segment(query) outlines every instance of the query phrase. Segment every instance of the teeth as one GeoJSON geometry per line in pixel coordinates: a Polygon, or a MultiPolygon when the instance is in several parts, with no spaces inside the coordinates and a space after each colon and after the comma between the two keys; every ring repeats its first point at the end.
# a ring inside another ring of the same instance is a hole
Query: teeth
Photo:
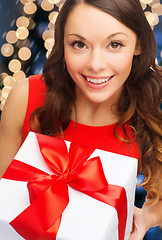
{"type": "Polygon", "coordinates": [[[100,79],[98,79],[86,78],[88,82],[90,82],[96,84],[100,84],[108,81],[111,77],[108,78],[100,79]]]}

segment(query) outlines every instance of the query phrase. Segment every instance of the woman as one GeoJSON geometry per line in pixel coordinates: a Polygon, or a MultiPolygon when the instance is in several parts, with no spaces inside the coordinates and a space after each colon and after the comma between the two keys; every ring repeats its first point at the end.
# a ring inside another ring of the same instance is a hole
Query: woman
{"type": "Polygon", "coordinates": [[[143,185],[148,192],[148,202],[154,202],[154,205],[145,206],[141,209],[135,208],[133,228],[129,240],[142,240],[149,227],[156,226],[162,224],[161,182],[160,178],[162,169],[161,164],[162,159],[161,154],[161,123],[160,100],[161,86],[161,71],[155,63],[156,51],[156,45],[153,33],[145,17],[138,0],[117,0],[113,1],[95,0],[67,0],[61,10],[56,22],[55,31],[55,43],[50,57],[44,65],[42,82],[39,76],[24,80],[13,89],[10,94],[3,110],[2,119],[0,127],[0,176],[2,177],[4,173],[28,132],[30,120],[30,129],[47,135],[62,136],[66,140],[83,141],[87,144],[94,145],[98,148],[107,149],[111,141],[107,136],[103,136],[106,128],[111,126],[115,134],[111,146],[114,152],[120,147],[124,154],[130,151],[137,156],[136,145],[140,156],[139,171],[144,171],[145,178],[143,185]],[[98,133],[96,141],[96,135],[87,137],[86,129],[92,128],[98,133]],[[71,124],[77,128],[81,125],[83,130],[82,135],[78,137],[78,132],[74,133],[71,124]]]}

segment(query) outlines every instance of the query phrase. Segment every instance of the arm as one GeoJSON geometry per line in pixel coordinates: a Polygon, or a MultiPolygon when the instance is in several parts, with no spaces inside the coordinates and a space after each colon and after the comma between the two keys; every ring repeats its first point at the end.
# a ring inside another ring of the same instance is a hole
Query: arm
{"type": "Polygon", "coordinates": [[[162,226],[162,199],[155,204],[150,206],[145,204],[144,205],[141,210],[140,208],[135,207],[134,210],[133,229],[131,234],[129,238],[129,240],[142,240],[145,234],[148,230],[150,227],[161,226],[162,226]]]}
{"type": "Polygon", "coordinates": [[[16,85],[11,91],[8,97],[2,112],[2,115],[0,125],[0,178],[1,178],[17,152],[21,144],[22,139],[21,132],[26,112],[28,99],[28,82],[27,78],[16,85]]]}

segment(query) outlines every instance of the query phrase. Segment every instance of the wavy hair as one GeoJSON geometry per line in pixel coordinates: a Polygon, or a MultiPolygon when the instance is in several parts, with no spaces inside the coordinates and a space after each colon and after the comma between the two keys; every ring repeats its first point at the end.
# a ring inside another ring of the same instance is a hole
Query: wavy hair
{"type": "Polygon", "coordinates": [[[140,151],[139,172],[144,171],[144,180],[142,184],[148,193],[154,203],[159,200],[160,194],[162,166],[162,145],[161,141],[162,133],[162,113],[160,107],[162,88],[162,69],[155,64],[157,46],[153,32],[147,20],[140,4],[139,0],[111,0],[107,1],[103,0],[66,0],[57,18],[55,26],[55,43],[50,56],[44,65],[43,71],[43,75],[47,89],[46,97],[44,105],[35,111],[31,116],[31,126],[34,122],[35,116],[39,115],[39,121],[34,129],[44,134],[51,135],[55,135],[60,133],[69,125],[72,106],[75,106],[75,84],[66,69],[64,61],[64,28],[69,14],[75,6],[81,3],[89,4],[109,14],[135,32],[137,36],[137,42],[141,49],[141,54],[133,58],[132,68],[129,76],[125,83],[118,105],[118,110],[120,118],[114,130],[116,135],[122,141],[126,141],[118,136],[117,131],[118,127],[128,122],[134,131],[134,136],[140,151]]]}

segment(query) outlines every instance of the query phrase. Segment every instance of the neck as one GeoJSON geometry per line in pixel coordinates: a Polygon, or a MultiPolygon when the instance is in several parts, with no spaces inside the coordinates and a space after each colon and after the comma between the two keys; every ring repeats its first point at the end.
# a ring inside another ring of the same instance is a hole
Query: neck
{"type": "Polygon", "coordinates": [[[116,105],[113,106],[106,103],[99,104],[88,101],[83,101],[83,100],[78,98],[75,103],[76,108],[73,108],[72,111],[71,119],[79,123],[91,126],[104,126],[113,124],[117,122],[119,118],[117,114],[116,113],[116,105]]]}

